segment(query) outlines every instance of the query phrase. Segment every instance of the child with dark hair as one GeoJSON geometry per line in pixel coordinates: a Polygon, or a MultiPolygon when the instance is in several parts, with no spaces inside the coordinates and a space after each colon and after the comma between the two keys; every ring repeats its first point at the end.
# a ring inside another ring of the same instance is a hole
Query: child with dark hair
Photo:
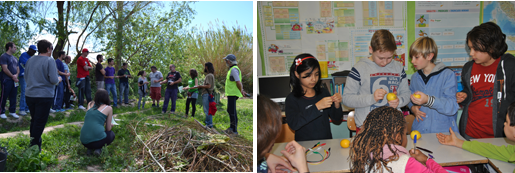
{"type": "Polygon", "coordinates": [[[310,54],[300,54],[295,58],[290,70],[290,84],[292,88],[292,92],[286,97],[285,104],[285,112],[288,124],[292,130],[295,130],[295,141],[301,141],[323,139],[332,139],[332,135],[329,122],[329,117],[333,120],[337,121],[342,119],[343,115],[342,109],[340,104],[342,100],[340,93],[335,93],[332,97],[327,89],[321,89],[321,76],[319,63],[317,59],[310,54]]]}
{"type": "Polygon", "coordinates": [[[455,73],[444,65],[442,62],[436,62],[438,51],[435,41],[429,37],[420,37],[412,44],[409,50],[409,55],[414,66],[418,71],[412,75],[411,80],[410,89],[413,94],[410,96],[412,101],[409,105],[417,121],[413,121],[412,130],[416,130],[422,133],[433,133],[444,132],[450,127],[457,131],[457,114],[459,107],[456,101],[457,83],[455,73]]]}
{"type": "Polygon", "coordinates": [[[146,98],[145,100],[145,98],[147,94],[148,87],[146,86],[150,83],[146,80],[148,79],[144,76],[146,76],[146,72],[142,70],[140,71],[139,71],[137,75],[141,77],[138,78],[138,91],[139,97],[138,104],[138,108],[139,110],[141,105],[141,101],[143,98],[143,103],[141,108],[144,108],[146,98]]]}
{"type": "MultiPolygon", "coordinates": [[[[457,138],[453,130],[449,128],[450,134],[451,135],[447,135],[440,133],[436,135],[440,143],[446,145],[455,146],[476,154],[489,158],[511,163],[515,163],[515,145],[497,146],[489,143],[485,143],[476,141],[465,141],[457,138]]],[[[503,130],[509,140],[515,141],[515,102],[511,103],[507,109],[507,113],[505,116],[504,128],[503,130]]]]}
{"type": "Polygon", "coordinates": [[[259,161],[258,172],[263,173],[268,173],[270,168],[270,172],[275,172],[276,169],[283,167],[292,171],[294,166],[300,173],[309,172],[306,159],[305,151],[306,149],[294,141],[289,142],[281,153],[285,156],[288,161],[279,156],[269,153],[273,146],[274,142],[280,131],[282,122],[281,120],[280,107],[275,103],[265,96],[258,95],[257,100],[257,135],[258,157],[259,161]]]}
{"type": "Polygon", "coordinates": [[[462,76],[463,91],[456,94],[457,102],[464,106],[463,112],[460,120],[459,129],[460,133],[465,139],[478,138],[485,138],[504,137],[503,132],[503,125],[508,105],[515,101],[515,61],[515,57],[507,52],[506,35],[503,34],[499,26],[492,22],[487,22],[473,28],[467,35],[467,44],[470,51],[470,55],[473,60],[466,63],[463,67],[461,78],[462,76]]]}
{"type": "Polygon", "coordinates": [[[350,158],[351,172],[357,173],[368,172],[447,172],[437,163],[418,150],[411,150],[409,151],[405,148],[407,144],[407,135],[405,135],[407,130],[406,123],[403,113],[396,109],[391,107],[384,106],[375,109],[370,112],[365,120],[361,130],[356,136],[351,145],[350,158]]]}
{"type": "Polygon", "coordinates": [[[191,68],[189,72],[190,74],[191,79],[188,80],[188,86],[182,89],[184,90],[188,90],[187,95],[188,96],[186,102],[186,119],[188,116],[189,108],[190,102],[192,106],[192,117],[194,117],[196,109],[196,106],[195,106],[197,98],[198,98],[198,88],[195,88],[195,86],[198,86],[198,74],[196,70],[196,69],[191,68]]]}
{"type": "Polygon", "coordinates": [[[109,96],[106,90],[100,89],[96,92],[94,100],[88,104],[88,108],[85,116],[84,123],[81,129],[80,140],[81,142],[88,150],[87,154],[89,155],[93,152],[96,155],[100,155],[102,151],[102,147],[110,144],[114,141],[115,135],[111,130],[113,126],[113,110],[110,104],[109,96]]]}
{"type": "Polygon", "coordinates": [[[360,128],[370,111],[378,107],[385,106],[389,106],[399,110],[410,102],[410,91],[408,85],[407,76],[404,70],[404,66],[400,62],[392,60],[396,53],[397,48],[394,36],[390,31],[384,29],[375,31],[372,37],[369,48],[370,57],[360,59],[352,68],[346,81],[343,96],[343,104],[349,107],[355,108],[355,113],[356,131],[359,132],[360,128]],[[392,93],[396,94],[396,98],[389,101],[386,97],[388,93],[392,93]]]}

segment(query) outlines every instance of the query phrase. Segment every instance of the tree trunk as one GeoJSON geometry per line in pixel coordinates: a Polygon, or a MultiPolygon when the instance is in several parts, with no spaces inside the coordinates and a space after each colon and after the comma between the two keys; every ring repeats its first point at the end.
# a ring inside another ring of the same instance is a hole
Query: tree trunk
{"type": "Polygon", "coordinates": [[[58,41],[53,51],[53,58],[56,59],[59,57],[58,52],[64,49],[64,45],[68,35],[67,34],[67,28],[65,28],[64,23],[64,1],[57,1],[58,16],[57,27],[56,26],[57,32],[58,41]]]}
{"type": "Polygon", "coordinates": [[[117,1],[117,14],[118,16],[116,21],[117,25],[116,32],[116,39],[115,58],[115,68],[117,69],[121,69],[123,49],[123,30],[124,24],[123,7],[124,9],[123,1],[117,1]]]}

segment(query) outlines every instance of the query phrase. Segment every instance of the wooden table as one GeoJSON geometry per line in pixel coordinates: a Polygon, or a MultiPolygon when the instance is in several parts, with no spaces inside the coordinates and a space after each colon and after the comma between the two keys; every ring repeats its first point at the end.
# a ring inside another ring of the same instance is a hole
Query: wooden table
{"type": "MultiPolygon", "coordinates": [[[[443,145],[439,143],[436,137],[436,133],[432,133],[428,134],[423,134],[421,138],[417,142],[417,146],[433,151],[434,160],[442,166],[448,166],[472,164],[487,163],[488,161],[485,157],[451,146],[443,145]]],[[[325,161],[318,165],[307,164],[311,172],[324,172],[333,171],[347,172],[350,170],[349,157],[350,148],[341,148],[340,143],[341,139],[330,139],[328,140],[302,141],[298,143],[306,148],[310,148],[319,142],[327,144],[322,148],[326,149],[331,148],[331,156],[325,161]]],[[[281,156],[280,150],[284,150],[286,143],[275,143],[274,147],[272,148],[271,153],[281,156]]],[[[408,135],[408,144],[406,148],[409,149],[413,148],[413,142],[408,135]]],[[[464,139],[463,137],[459,136],[459,138],[464,139]]]]}
{"type": "MultiPolygon", "coordinates": [[[[477,141],[481,142],[490,143],[494,145],[500,146],[507,145],[515,145],[515,142],[508,140],[510,139],[504,138],[486,138],[482,139],[472,139],[472,141],[477,141]]],[[[491,162],[497,167],[498,167],[501,172],[506,173],[513,172],[515,169],[515,164],[510,163],[494,159],[490,159],[491,162]]]]}

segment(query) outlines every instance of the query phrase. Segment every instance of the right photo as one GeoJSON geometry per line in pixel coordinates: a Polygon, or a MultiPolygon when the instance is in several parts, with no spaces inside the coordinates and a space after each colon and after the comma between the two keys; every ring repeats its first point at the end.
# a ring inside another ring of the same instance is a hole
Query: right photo
{"type": "Polygon", "coordinates": [[[515,172],[515,76],[515,56],[515,2],[448,1],[257,1],[257,8],[257,80],[257,172],[493,172],[515,172]]]}

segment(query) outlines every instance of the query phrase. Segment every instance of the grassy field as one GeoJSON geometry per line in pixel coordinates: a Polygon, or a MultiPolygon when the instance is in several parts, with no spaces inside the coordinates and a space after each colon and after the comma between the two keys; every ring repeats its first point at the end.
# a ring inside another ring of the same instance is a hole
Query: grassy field
{"type": "MultiPolygon", "coordinates": [[[[194,119],[204,123],[203,109],[198,104],[195,117],[184,118],[185,113],[185,99],[178,99],[177,104],[176,114],[161,114],[161,108],[151,108],[151,103],[147,101],[146,108],[138,111],[136,106],[121,107],[114,110],[120,125],[112,127],[116,137],[113,143],[105,148],[101,156],[86,156],[86,149],[79,140],[81,127],[73,125],[69,125],[43,134],[42,153],[37,155],[37,147],[28,148],[30,138],[26,135],[19,135],[15,137],[0,139],[0,146],[7,147],[9,154],[6,166],[8,171],[49,171],[53,172],[66,171],[160,171],[148,166],[153,160],[141,160],[145,154],[142,150],[141,142],[137,138],[147,141],[152,136],[166,128],[185,129],[190,129],[191,136],[198,136],[196,140],[202,140],[202,136],[205,136],[203,129],[197,124],[194,119]]],[[[248,147],[252,150],[253,130],[252,99],[242,99],[237,102],[237,107],[239,122],[238,128],[239,136],[231,136],[229,143],[236,143],[248,147]]],[[[50,117],[46,127],[70,122],[83,121],[85,111],[73,110],[67,118],[63,113],[59,113],[54,117],[50,117]]],[[[28,130],[30,123],[30,116],[25,116],[22,121],[15,123],[10,123],[0,118],[0,133],[24,130],[28,130]]],[[[226,110],[226,100],[222,100],[222,105],[213,118],[214,127],[219,131],[224,130],[229,127],[229,118],[226,110]]],[[[164,165],[169,167],[169,171],[183,171],[190,160],[185,159],[181,162],[184,166],[177,166],[178,162],[174,161],[164,165]]],[[[247,158],[239,158],[242,164],[252,165],[252,156],[250,156],[250,164],[247,158]]],[[[189,170],[204,171],[197,168],[189,170]]],[[[179,133],[176,138],[181,138],[179,133]]],[[[172,135],[171,140],[175,140],[172,135]]],[[[160,154],[152,152],[156,155],[160,154]]]]}

